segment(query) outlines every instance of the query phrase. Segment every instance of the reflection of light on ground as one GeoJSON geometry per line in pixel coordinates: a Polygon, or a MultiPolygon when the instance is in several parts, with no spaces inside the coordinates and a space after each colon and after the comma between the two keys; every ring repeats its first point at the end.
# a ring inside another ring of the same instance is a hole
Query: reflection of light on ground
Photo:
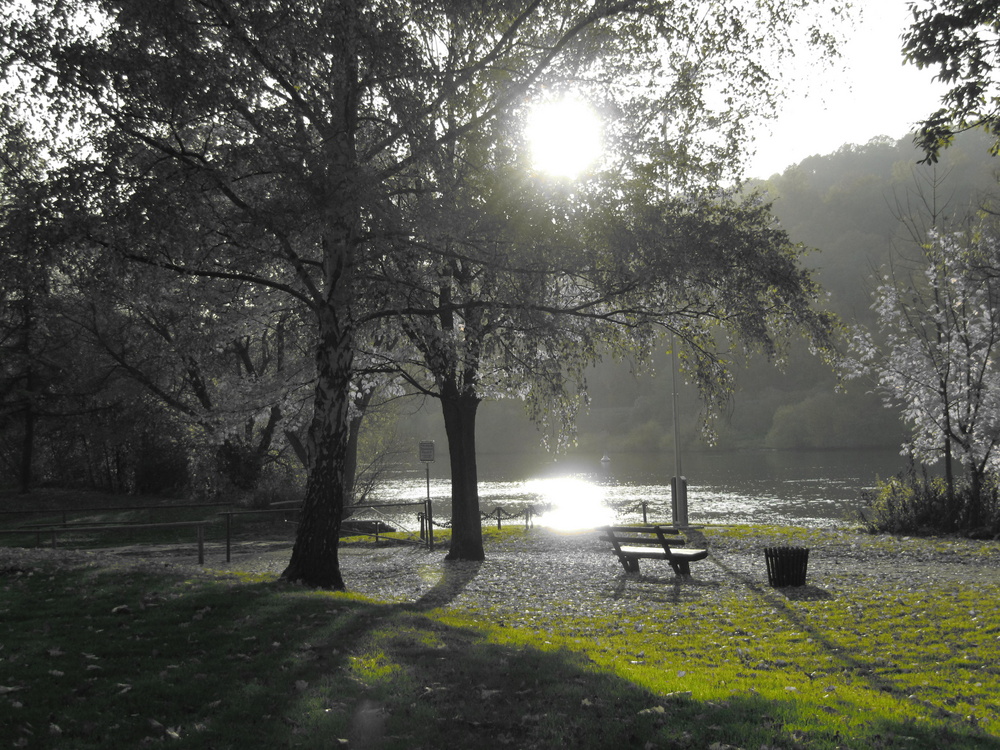
{"type": "Polygon", "coordinates": [[[538,495],[540,502],[550,505],[550,510],[535,518],[535,523],[541,526],[563,531],[588,529],[615,522],[615,513],[606,505],[604,489],[587,481],[575,478],[555,478],[529,482],[527,486],[528,490],[538,495]]]}

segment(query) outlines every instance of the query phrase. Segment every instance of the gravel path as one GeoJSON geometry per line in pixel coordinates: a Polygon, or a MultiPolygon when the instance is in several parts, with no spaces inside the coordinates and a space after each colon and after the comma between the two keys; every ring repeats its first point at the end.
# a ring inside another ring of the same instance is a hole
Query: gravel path
{"type": "MultiPolygon", "coordinates": [[[[769,589],[762,548],[779,544],[810,547],[807,586],[781,590],[792,599],[828,599],[857,587],[914,588],[941,586],[960,581],[971,585],[1000,582],[1000,543],[993,541],[875,537],[849,530],[798,530],[790,537],[766,532],[737,534],[711,528],[689,534],[692,546],[708,546],[710,557],[692,565],[692,578],[679,580],[664,562],[643,560],[641,575],[627,575],[596,532],[562,534],[537,527],[526,533],[488,542],[485,562],[447,562],[441,549],[432,552],[410,545],[344,545],[341,549],[341,565],[347,589],[385,601],[414,603],[423,608],[446,606],[474,612],[486,609],[498,617],[523,622],[541,618],[557,604],[562,615],[586,614],[596,608],[626,609],[636,603],[696,601],[707,604],[722,596],[749,595],[769,589]]],[[[133,566],[147,565],[185,567],[196,573],[189,549],[146,547],[97,552],[63,550],[0,548],[0,569],[63,560],[71,564],[133,566]]],[[[205,570],[279,575],[289,560],[290,541],[246,543],[235,550],[232,563],[224,563],[224,549],[208,547],[205,570]]]]}
{"type": "MultiPolygon", "coordinates": [[[[975,585],[1000,582],[1000,543],[956,539],[936,540],[871,536],[848,530],[803,530],[801,539],[761,535],[735,536],[711,529],[690,534],[692,546],[708,546],[710,557],[692,565],[692,578],[679,580],[664,562],[642,560],[640,575],[627,575],[596,532],[561,534],[537,527],[524,535],[488,542],[484,563],[444,561],[441,549],[431,552],[412,546],[343,546],[340,565],[349,590],[387,601],[413,602],[425,607],[448,606],[469,611],[487,610],[519,621],[548,610],[553,601],[584,614],[595,606],[618,608],[637,602],[703,600],[769,588],[762,550],[767,546],[794,544],[811,548],[806,587],[782,589],[788,598],[832,598],[845,589],[867,586],[914,588],[937,586],[959,581],[975,585]]],[[[288,547],[235,558],[232,564],[216,568],[279,575],[288,561],[288,547]]]]}

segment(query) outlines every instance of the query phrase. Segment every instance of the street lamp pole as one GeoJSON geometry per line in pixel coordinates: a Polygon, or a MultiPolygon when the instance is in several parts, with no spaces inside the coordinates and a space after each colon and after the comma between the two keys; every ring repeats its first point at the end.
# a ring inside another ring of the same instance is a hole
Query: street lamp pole
{"type": "Polygon", "coordinates": [[[687,496],[687,483],[682,470],[678,417],[677,366],[677,357],[675,335],[671,333],[671,355],[672,359],[671,370],[672,407],[674,442],[675,473],[671,481],[672,503],[672,524],[677,527],[688,527],[687,496]]]}
{"type": "MultiPolygon", "coordinates": [[[[675,473],[671,480],[672,510],[672,524],[676,527],[688,527],[687,490],[687,482],[682,470],[679,430],[678,410],[677,373],[678,365],[675,333],[671,330],[671,380],[674,447],[675,473]]],[[[667,112],[664,110],[661,131],[665,158],[666,154],[667,132],[667,112]]],[[[664,162],[664,170],[668,169],[664,162]]]]}

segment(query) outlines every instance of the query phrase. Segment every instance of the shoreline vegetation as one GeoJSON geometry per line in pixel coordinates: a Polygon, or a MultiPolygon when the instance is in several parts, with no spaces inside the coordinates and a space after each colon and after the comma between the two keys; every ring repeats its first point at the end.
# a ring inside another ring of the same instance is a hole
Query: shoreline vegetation
{"type": "Polygon", "coordinates": [[[712,554],[681,581],[662,563],[643,561],[641,574],[628,576],[594,532],[561,534],[538,528],[486,532],[486,562],[444,562],[443,550],[345,539],[341,556],[348,594],[316,591],[276,580],[289,554],[287,542],[262,543],[227,566],[211,555],[202,569],[172,548],[101,551],[0,548],[0,735],[3,746],[101,748],[168,744],[175,747],[429,748],[433,747],[590,748],[1000,748],[1000,542],[873,535],[850,529],[712,525],[700,531],[712,554]],[[806,586],[780,590],[768,586],[761,549],[779,544],[811,549],[806,586]]]}

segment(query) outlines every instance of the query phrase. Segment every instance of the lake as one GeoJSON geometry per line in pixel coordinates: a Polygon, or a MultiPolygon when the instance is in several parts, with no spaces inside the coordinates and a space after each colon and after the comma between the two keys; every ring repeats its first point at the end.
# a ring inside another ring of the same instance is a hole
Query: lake
{"type": "MultiPolygon", "coordinates": [[[[683,472],[688,481],[688,514],[690,523],[748,523],[832,526],[856,522],[862,492],[873,487],[877,477],[888,478],[903,468],[906,461],[894,450],[870,450],[862,451],[811,451],[691,452],[682,457],[683,472]]],[[[543,503],[550,508],[535,524],[567,529],[592,527],[605,523],[642,521],[642,503],[646,503],[649,522],[671,520],[670,480],[673,473],[673,455],[644,454],[612,456],[604,463],[600,457],[548,459],[526,454],[507,455],[487,454],[479,458],[481,511],[488,513],[499,507],[506,513],[521,513],[529,505],[543,503]]],[[[379,502],[423,501],[427,495],[426,465],[414,460],[412,465],[400,467],[382,487],[379,502]]],[[[430,464],[430,491],[436,521],[450,517],[450,479],[446,460],[430,464]]]]}

